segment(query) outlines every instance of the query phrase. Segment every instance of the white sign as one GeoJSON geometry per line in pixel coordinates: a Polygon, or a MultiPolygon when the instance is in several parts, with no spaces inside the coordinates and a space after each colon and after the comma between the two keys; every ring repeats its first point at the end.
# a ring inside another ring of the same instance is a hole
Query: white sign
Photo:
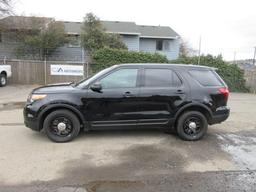
{"type": "Polygon", "coordinates": [[[83,76],[84,74],[84,69],[83,69],[84,67],[80,65],[51,65],[51,75],[59,75],[76,76],[83,76]]]}

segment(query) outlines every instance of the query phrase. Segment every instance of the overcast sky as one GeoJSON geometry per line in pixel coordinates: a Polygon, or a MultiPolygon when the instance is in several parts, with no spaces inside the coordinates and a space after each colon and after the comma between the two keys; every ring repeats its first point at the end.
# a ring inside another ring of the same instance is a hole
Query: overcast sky
{"type": "Polygon", "coordinates": [[[221,53],[226,60],[232,60],[236,51],[236,59],[249,59],[253,57],[253,52],[256,45],[256,0],[124,0],[74,0],[70,1],[58,0],[16,0],[15,9],[17,14],[52,17],[58,20],[73,21],[81,21],[86,13],[92,12],[103,20],[126,21],[133,21],[138,24],[149,25],[156,25],[169,26],[177,32],[186,40],[187,40],[194,49],[198,49],[199,36],[202,36],[202,52],[216,55],[221,53]]]}

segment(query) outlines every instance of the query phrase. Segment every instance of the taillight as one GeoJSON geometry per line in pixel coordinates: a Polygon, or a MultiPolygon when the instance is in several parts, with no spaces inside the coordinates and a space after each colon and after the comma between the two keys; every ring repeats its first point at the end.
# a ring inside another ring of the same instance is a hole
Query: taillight
{"type": "Polygon", "coordinates": [[[229,91],[228,88],[224,87],[218,89],[219,93],[223,94],[226,100],[228,100],[229,95],[229,91]]]}

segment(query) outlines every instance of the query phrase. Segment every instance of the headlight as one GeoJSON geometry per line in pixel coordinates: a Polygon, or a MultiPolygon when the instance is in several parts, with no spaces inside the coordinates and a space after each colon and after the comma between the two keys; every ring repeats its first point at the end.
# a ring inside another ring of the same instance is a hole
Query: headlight
{"type": "Polygon", "coordinates": [[[47,95],[45,94],[31,94],[30,96],[29,94],[28,101],[29,102],[31,103],[35,101],[44,99],[47,95]]]}

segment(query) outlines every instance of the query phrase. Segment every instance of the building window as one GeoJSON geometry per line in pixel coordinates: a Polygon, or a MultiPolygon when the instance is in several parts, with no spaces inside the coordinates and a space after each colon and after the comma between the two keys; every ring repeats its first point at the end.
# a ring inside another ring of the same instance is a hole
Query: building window
{"type": "Polygon", "coordinates": [[[157,40],[156,43],[156,50],[158,51],[162,51],[163,49],[163,40],[157,40]]]}
{"type": "Polygon", "coordinates": [[[170,49],[170,42],[168,41],[164,41],[164,49],[165,51],[169,51],[170,49]]]}
{"type": "Polygon", "coordinates": [[[70,41],[68,47],[80,47],[81,45],[80,39],[79,35],[69,35],[69,39],[70,41]]]}
{"type": "Polygon", "coordinates": [[[0,33],[0,44],[2,41],[2,33],[0,33]]]}

